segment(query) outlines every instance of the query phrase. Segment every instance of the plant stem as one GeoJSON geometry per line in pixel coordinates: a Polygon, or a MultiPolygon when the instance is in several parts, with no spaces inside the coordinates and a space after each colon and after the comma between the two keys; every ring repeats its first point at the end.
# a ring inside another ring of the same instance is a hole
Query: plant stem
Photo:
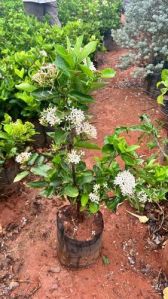
{"type": "MultiPolygon", "coordinates": [[[[76,213],[78,222],[81,222],[82,220],[82,216],[80,210],[80,199],[78,195],[76,202],[77,203],[76,208],[76,213]]],[[[76,179],[76,175],[75,166],[72,162],[72,174],[73,182],[74,186],[78,187],[77,186],[76,179]]]]}

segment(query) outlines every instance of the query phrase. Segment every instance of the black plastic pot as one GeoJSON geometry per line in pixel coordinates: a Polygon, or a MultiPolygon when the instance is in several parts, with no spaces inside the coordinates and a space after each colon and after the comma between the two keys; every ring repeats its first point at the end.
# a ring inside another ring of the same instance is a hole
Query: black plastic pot
{"type": "Polygon", "coordinates": [[[159,72],[156,73],[148,75],[145,79],[145,88],[147,92],[152,98],[156,99],[157,97],[160,93],[159,89],[157,88],[157,84],[161,79],[161,73],[159,72]]]}
{"type": "Polygon", "coordinates": [[[113,38],[111,34],[111,30],[107,30],[104,34],[103,39],[103,44],[105,47],[107,51],[111,51],[115,49],[115,44],[113,38]]]}
{"type": "Polygon", "coordinates": [[[19,170],[19,167],[17,163],[12,159],[10,160],[8,160],[4,165],[1,172],[0,173],[0,186],[4,185],[8,185],[13,183],[13,181],[19,170]]]}
{"type": "Polygon", "coordinates": [[[102,235],[104,227],[103,217],[101,212],[95,213],[95,223],[98,229],[96,234],[89,240],[82,241],[74,239],[68,236],[65,230],[65,221],[66,217],[71,211],[72,206],[64,206],[58,211],[57,216],[57,228],[58,250],[58,257],[61,264],[67,267],[73,268],[77,268],[86,267],[92,264],[97,260],[100,255],[102,242],[102,235]]]}
{"type": "Polygon", "coordinates": [[[19,167],[17,163],[12,159],[10,159],[5,163],[0,172],[0,197],[3,194],[7,195],[9,190],[10,193],[11,188],[15,186],[16,188],[16,184],[13,184],[14,179],[18,173],[19,169],[19,167]]]}
{"type": "Polygon", "coordinates": [[[36,148],[44,147],[48,147],[51,143],[51,139],[47,134],[47,132],[51,132],[53,131],[51,127],[46,127],[42,126],[39,122],[33,119],[31,122],[32,122],[35,127],[35,129],[37,132],[37,134],[33,136],[33,142],[32,140],[31,145],[35,147],[36,148]]]}

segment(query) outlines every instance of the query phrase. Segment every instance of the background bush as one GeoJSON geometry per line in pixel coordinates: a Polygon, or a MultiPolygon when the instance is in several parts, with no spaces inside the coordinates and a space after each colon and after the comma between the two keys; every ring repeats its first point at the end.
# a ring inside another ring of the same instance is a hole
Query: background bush
{"type": "Polygon", "coordinates": [[[112,33],[117,43],[124,47],[131,49],[131,54],[124,59],[125,68],[131,63],[139,66],[141,70],[145,76],[154,72],[160,72],[164,65],[164,63],[167,59],[168,55],[168,6],[166,0],[140,0],[142,1],[135,0],[131,0],[127,6],[126,13],[126,23],[121,29],[117,30],[112,33]]]}
{"type": "Polygon", "coordinates": [[[61,22],[65,25],[68,21],[81,20],[87,23],[89,23],[91,28],[95,28],[97,31],[98,29],[101,34],[105,34],[109,30],[118,28],[120,24],[120,13],[122,6],[122,0],[96,0],[92,1],[86,0],[58,0],[59,15],[61,22]]]}

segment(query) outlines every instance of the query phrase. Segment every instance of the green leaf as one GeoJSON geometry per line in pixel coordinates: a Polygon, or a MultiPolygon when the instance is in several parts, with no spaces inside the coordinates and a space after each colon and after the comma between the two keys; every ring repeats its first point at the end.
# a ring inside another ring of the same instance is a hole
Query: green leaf
{"type": "Polygon", "coordinates": [[[16,85],[16,87],[19,91],[20,90],[28,92],[32,92],[36,90],[37,88],[31,84],[29,83],[24,82],[18,85],[16,85]]]}
{"type": "Polygon", "coordinates": [[[73,186],[69,186],[71,185],[67,186],[66,186],[64,190],[64,195],[74,198],[78,196],[79,194],[78,188],[73,186]]]}
{"type": "Polygon", "coordinates": [[[88,142],[86,141],[78,141],[74,144],[75,146],[75,147],[79,148],[92,149],[96,150],[100,150],[100,148],[97,144],[88,142]]]}
{"type": "Polygon", "coordinates": [[[43,177],[47,177],[48,173],[48,171],[52,168],[48,165],[43,165],[36,167],[32,167],[31,170],[32,173],[36,175],[42,176],[43,177]]]}
{"type": "Polygon", "coordinates": [[[15,183],[20,181],[27,176],[28,176],[29,172],[28,171],[24,171],[20,173],[15,177],[14,182],[15,183]]]}
{"type": "Polygon", "coordinates": [[[109,265],[110,264],[110,260],[109,260],[108,256],[102,256],[103,264],[105,265],[109,265]]]}
{"type": "Polygon", "coordinates": [[[47,182],[43,181],[33,181],[35,182],[31,182],[27,184],[29,186],[33,188],[42,188],[47,186],[49,184],[47,182]]]}
{"type": "Polygon", "coordinates": [[[69,97],[74,99],[78,101],[79,103],[84,104],[89,104],[94,102],[93,96],[92,98],[90,95],[83,94],[76,91],[72,91],[69,95],[69,97]]]}
{"type": "Polygon", "coordinates": [[[52,161],[54,164],[59,165],[60,164],[62,160],[60,155],[55,155],[52,161]]]}
{"type": "Polygon", "coordinates": [[[83,194],[81,198],[81,206],[84,207],[87,205],[89,198],[88,194],[83,194]]]}
{"type": "Polygon", "coordinates": [[[115,151],[114,146],[111,144],[105,144],[102,149],[102,151],[104,154],[108,154],[116,152],[115,151]]]}
{"type": "Polygon", "coordinates": [[[93,177],[92,172],[85,172],[87,173],[83,172],[85,173],[81,173],[77,179],[78,184],[81,185],[91,183],[93,181],[93,177]]]}
{"type": "Polygon", "coordinates": [[[20,70],[16,68],[14,70],[16,75],[22,79],[23,79],[24,73],[24,68],[23,68],[20,70]]]}
{"type": "Polygon", "coordinates": [[[56,65],[58,69],[62,70],[67,76],[70,76],[69,67],[68,63],[61,57],[59,56],[57,56],[55,62],[56,65]]]}
{"type": "Polygon", "coordinates": [[[31,156],[29,162],[28,160],[28,165],[32,166],[35,162],[39,155],[38,153],[33,153],[31,156]]]}
{"type": "Polygon", "coordinates": [[[167,69],[163,69],[165,70],[162,70],[161,77],[163,81],[164,81],[168,79],[168,70],[167,69]]]}
{"type": "Polygon", "coordinates": [[[133,146],[129,146],[127,149],[127,152],[133,152],[139,148],[141,147],[138,145],[131,145],[133,146]]]}
{"type": "Polygon", "coordinates": [[[89,205],[89,209],[90,213],[94,214],[98,212],[99,210],[99,205],[95,203],[91,202],[89,205]]]}
{"type": "Polygon", "coordinates": [[[112,78],[116,75],[116,71],[114,69],[110,68],[107,68],[101,71],[101,77],[106,79],[111,78],[112,78]]]}
{"type": "Polygon", "coordinates": [[[83,36],[79,36],[76,40],[76,43],[74,47],[74,51],[77,57],[79,54],[82,46],[83,40],[83,36]]]}
{"type": "Polygon", "coordinates": [[[157,98],[157,103],[163,105],[164,101],[164,96],[163,95],[159,95],[157,98]]]}
{"type": "Polygon", "coordinates": [[[49,197],[48,198],[53,196],[55,192],[55,188],[51,186],[47,188],[46,189],[41,191],[40,194],[45,197],[49,197]]]}
{"type": "Polygon", "coordinates": [[[68,52],[62,45],[57,45],[56,47],[56,51],[58,55],[62,57],[71,68],[75,67],[74,66],[74,63],[73,56],[70,54],[68,52]]]}
{"type": "Polygon", "coordinates": [[[78,60],[79,63],[89,56],[90,54],[96,51],[97,43],[97,41],[92,41],[86,45],[82,50],[80,53],[78,60]]]}
{"type": "Polygon", "coordinates": [[[68,133],[60,129],[57,129],[54,134],[54,140],[55,144],[60,145],[66,142],[66,140],[68,133]]]}
{"type": "Polygon", "coordinates": [[[9,138],[8,134],[4,132],[0,132],[0,139],[8,139],[9,138]]]}
{"type": "Polygon", "coordinates": [[[124,200],[118,197],[114,197],[116,198],[112,198],[112,199],[107,201],[106,204],[107,208],[113,211],[114,212],[115,212],[118,205],[120,203],[124,200]]]}

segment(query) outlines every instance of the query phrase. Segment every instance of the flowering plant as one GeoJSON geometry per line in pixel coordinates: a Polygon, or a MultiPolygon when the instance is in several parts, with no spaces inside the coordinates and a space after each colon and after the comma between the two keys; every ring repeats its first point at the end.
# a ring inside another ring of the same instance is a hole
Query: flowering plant
{"type": "Polygon", "coordinates": [[[156,129],[147,116],[141,118],[142,122],[140,125],[129,127],[118,127],[113,134],[105,138],[104,146],[102,148],[102,158],[96,158],[96,162],[92,169],[89,169],[83,160],[84,152],[80,150],[81,147],[99,149],[97,145],[89,142],[89,138],[96,137],[96,130],[94,126],[88,122],[87,117],[82,110],[72,108],[69,113],[61,114],[54,108],[49,108],[42,113],[41,120],[45,125],[52,123],[56,131],[48,133],[53,141],[51,148],[45,153],[41,154],[35,153],[30,155],[30,159],[26,162],[23,158],[22,166],[23,170],[16,178],[16,182],[31,173],[40,177],[40,179],[29,183],[29,186],[36,188],[42,188],[42,195],[50,197],[56,194],[67,198],[71,203],[76,205],[77,209],[77,218],[80,218],[80,212],[86,209],[93,214],[98,211],[103,201],[109,209],[115,210],[117,205],[126,199],[138,210],[142,210],[147,202],[156,202],[166,199],[168,188],[168,168],[158,162],[156,153],[150,157],[145,158],[136,151],[141,147],[138,144],[134,145],[129,145],[125,138],[121,133],[138,130],[149,137],[149,135],[156,134],[156,129]],[[90,130],[85,131],[85,123],[90,126],[90,130]]]}
{"type": "Polygon", "coordinates": [[[111,69],[105,69],[101,71],[97,71],[92,61],[90,60],[89,55],[95,52],[97,44],[97,41],[91,41],[82,48],[83,40],[83,36],[78,37],[73,47],[67,37],[67,47],[57,44],[55,48],[56,55],[55,60],[49,63],[47,61],[40,65],[39,69],[35,68],[32,71],[31,75],[31,80],[26,78],[21,84],[17,84],[16,86],[19,91],[17,97],[27,103],[28,106],[25,112],[33,114],[34,113],[39,114],[44,109],[48,109],[49,103],[63,111],[68,109],[73,106],[74,107],[84,109],[88,109],[88,104],[93,102],[93,97],[89,94],[94,90],[100,88],[104,85],[103,79],[114,77],[115,71],[111,69]]]}
{"type": "Polygon", "coordinates": [[[100,149],[95,143],[90,143],[89,139],[97,138],[97,131],[93,124],[90,123],[89,118],[81,109],[72,108],[67,112],[61,112],[55,107],[50,106],[50,107],[42,112],[40,118],[39,122],[45,126],[51,125],[55,130],[52,132],[48,133],[53,141],[51,147],[47,152],[42,154],[34,153],[29,155],[29,157],[23,152],[17,159],[18,163],[20,163],[23,170],[14,180],[17,181],[24,178],[30,173],[40,176],[42,179],[29,183],[29,185],[36,188],[43,188],[42,194],[48,197],[50,197],[55,194],[62,196],[67,197],[71,203],[77,204],[77,208],[78,218],[81,210],[87,207],[90,212],[97,212],[101,201],[107,190],[107,184],[105,178],[97,174],[97,168],[90,169],[86,167],[86,163],[82,159],[85,153],[80,149],[83,148],[100,149]]]}
{"type": "Polygon", "coordinates": [[[108,162],[114,173],[109,173],[109,178],[106,173],[106,177],[110,183],[111,179],[113,180],[111,186],[115,197],[113,201],[107,201],[107,205],[112,208],[125,199],[128,199],[131,204],[138,210],[142,210],[147,202],[158,202],[167,199],[168,189],[168,169],[167,165],[163,165],[159,162],[161,154],[167,160],[167,155],[163,149],[163,144],[168,140],[161,137],[160,130],[152,123],[147,115],[141,115],[141,124],[128,127],[120,127],[116,129],[113,135],[106,137],[103,149],[105,156],[103,159],[108,162]],[[129,146],[125,138],[121,134],[130,132],[131,131],[136,131],[141,133],[138,139],[140,144],[129,146]],[[153,149],[153,154],[149,157],[141,154],[137,151],[139,148],[143,139],[143,147],[147,146],[150,150],[153,149]]]}
{"type": "Polygon", "coordinates": [[[35,134],[36,133],[33,125],[29,122],[27,122],[23,123],[22,121],[18,119],[14,122],[12,120],[10,116],[6,114],[5,115],[4,120],[0,126],[0,166],[2,167],[5,163],[8,160],[15,157],[24,147],[28,142],[32,140],[32,138],[35,134]]]}

